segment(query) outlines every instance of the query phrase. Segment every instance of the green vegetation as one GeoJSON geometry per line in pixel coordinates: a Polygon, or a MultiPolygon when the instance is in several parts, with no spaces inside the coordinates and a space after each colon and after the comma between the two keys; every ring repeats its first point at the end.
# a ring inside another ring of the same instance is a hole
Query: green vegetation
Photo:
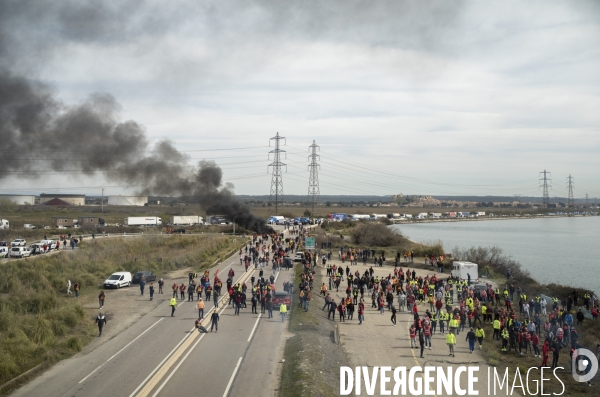
{"type": "Polygon", "coordinates": [[[444,250],[442,245],[439,241],[432,244],[424,244],[416,243],[404,237],[397,230],[387,227],[387,219],[382,222],[375,222],[362,220],[358,221],[324,222],[320,228],[315,229],[317,236],[317,246],[324,242],[332,242],[332,251],[338,251],[342,244],[345,249],[350,248],[363,248],[376,250],[378,255],[383,251],[387,260],[393,260],[398,252],[402,254],[411,250],[416,258],[422,258],[425,254],[438,256],[444,254],[444,250]]]}
{"type": "Polygon", "coordinates": [[[81,295],[97,295],[99,287],[111,272],[122,271],[152,270],[160,277],[165,272],[181,268],[191,267],[198,271],[209,267],[215,260],[240,247],[242,240],[224,236],[167,236],[152,235],[142,238],[107,238],[84,241],[80,250],[3,263],[0,267],[0,385],[41,363],[51,363],[70,356],[82,350],[95,334],[94,324],[81,305],[79,300],[65,297],[66,279],[82,284],[81,295]]]}

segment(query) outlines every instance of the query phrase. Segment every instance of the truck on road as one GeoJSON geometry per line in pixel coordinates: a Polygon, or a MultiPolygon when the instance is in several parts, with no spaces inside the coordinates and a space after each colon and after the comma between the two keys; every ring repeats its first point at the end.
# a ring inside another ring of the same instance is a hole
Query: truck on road
{"type": "Polygon", "coordinates": [[[158,226],[162,225],[162,221],[160,217],[128,217],[124,219],[124,226],[158,226]]]}
{"type": "Polygon", "coordinates": [[[203,224],[203,218],[204,217],[192,215],[194,216],[187,215],[189,216],[172,216],[169,222],[173,225],[188,225],[203,224]]]}

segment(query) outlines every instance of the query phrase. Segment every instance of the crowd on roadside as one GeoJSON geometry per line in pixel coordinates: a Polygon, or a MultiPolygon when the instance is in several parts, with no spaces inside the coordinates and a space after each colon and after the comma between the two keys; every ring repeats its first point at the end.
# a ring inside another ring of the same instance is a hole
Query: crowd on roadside
{"type": "MultiPolygon", "coordinates": [[[[371,300],[370,310],[383,314],[387,311],[392,325],[396,326],[396,313],[407,312],[412,315],[412,323],[409,330],[410,348],[420,348],[420,356],[424,356],[425,349],[431,349],[432,335],[443,335],[448,348],[448,355],[455,356],[454,348],[463,332],[470,354],[474,351],[476,345],[483,350],[485,341],[505,354],[515,353],[521,356],[530,355],[541,360],[538,365],[556,368],[562,350],[567,348],[571,357],[580,346],[579,335],[586,321],[582,308],[589,310],[594,322],[598,317],[599,311],[597,297],[587,293],[580,297],[576,290],[561,299],[557,297],[545,298],[540,295],[528,296],[526,291],[510,282],[503,288],[494,287],[490,284],[476,288],[466,280],[455,280],[450,277],[440,277],[436,274],[418,277],[416,271],[399,267],[398,262],[388,276],[382,277],[376,276],[373,267],[361,271],[351,269],[356,254],[364,258],[367,250],[348,250],[346,258],[350,258],[350,266],[322,263],[326,270],[328,285],[324,282],[320,287],[320,293],[326,301],[321,310],[327,310],[329,319],[343,322],[354,320],[354,312],[358,312],[357,321],[361,324],[365,321],[366,301],[371,300]],[[328,292],[345,290],[345,297],[338,302],[328,292]],[[484,323],[489,324],[494,333],[490,336],[485,334],[484,323]]],[[[443,262],[443,257],[428,257],[425,262],[433,265],[443,262]]],[[[597,353],[600,361],[600,342],[597,353]]]]}

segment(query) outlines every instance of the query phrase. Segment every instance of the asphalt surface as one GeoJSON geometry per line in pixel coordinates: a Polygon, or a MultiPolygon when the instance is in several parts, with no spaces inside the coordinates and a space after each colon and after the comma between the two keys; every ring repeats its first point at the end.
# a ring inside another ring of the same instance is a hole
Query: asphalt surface
{"type": "MultiPolygon", "coordinates": [[[[171,294],[166,285],[166,293],[155,298],[165,300],[156,309],[150,312],[130,327],[88,354],[80,354],[59,363],[26,385],[12,393],[13,396],[84,396],[88,397],[125,396],[164,396],[197,394],[201,389],[203,396],[224,396],[242,393],[249,396],[272,395],[268,390],[273,390],[277,387],[271,375],[277,370],[277,354],[283,341],[283,333],[287,324],[282,322],[278,311],[274,311],[274,317],[269,319],[263,314],[251,314],[250,298],[247,309],[242,309],[239,316],[235,316],[232,306],[226,306],[229,297],[222,296],[223,300],[219,305],[220,320],[218,332],[202,334],[193,328],[197,315],[196,302],[180,301],[174,317],[170,316],[169,300],[171,294]]],[[[217,266],[223,279],[231,266],[235,272],[234,282],[250,280],[252,273],[258,278],[258,270],[252,270],[245,274],[237,253],[217,266]]],[[[283,282],[293,279],[293,270],[283,270],[276,274],[276,290],[283,292],[283,282]]],[[[212,302],[206,302],[204,325],[210,330],[210,310],[213,306],[212,302]]],[[[265,267],[264,275],[267,279],[272,273],[271,267],[265,267]]],[[[211,283],[214,275],[211,270],[211,283]]]]}

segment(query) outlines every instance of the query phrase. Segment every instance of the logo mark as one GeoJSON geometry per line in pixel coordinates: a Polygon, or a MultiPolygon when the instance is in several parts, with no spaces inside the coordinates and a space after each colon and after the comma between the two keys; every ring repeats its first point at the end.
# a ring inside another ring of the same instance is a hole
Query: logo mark
{"type": "Polygon", "coordinates": [[[598,371],[598,362],[596,358],[592,352],[587,349],[580,348],[575,350],[572,357],[572,374],[575,381],[580,382],[587,382],[591,380],[595,376],[598,371]]]}

